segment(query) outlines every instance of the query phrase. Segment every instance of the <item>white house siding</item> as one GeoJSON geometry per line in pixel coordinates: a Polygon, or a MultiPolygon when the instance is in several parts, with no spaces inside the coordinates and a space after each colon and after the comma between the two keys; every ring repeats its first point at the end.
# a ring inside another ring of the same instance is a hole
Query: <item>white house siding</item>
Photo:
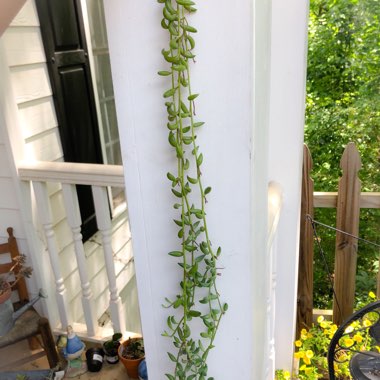
{"type": "MultiPolygon", "coordinates": [[[[17,143],[23,144],[23,160],[64,161],[63,155],[47,66],[36,7],[33,0],[28,0],[22,9],[2,36],[6,60],[9,66],[10,79],[18,111],[17,117],[22,140],[17,143]]],[[[53,226],[58,245],[61,269],[68,295],[68,301],[73,322],[83,322],[84,318],[81,303],[81,289],[71,230],[67,222],[61,186],[55,183],[48,183],[48,191],[53,217],[53,226]]],[[[97,317],[100,318],[107,308],[109,300],[108,283],[100,238],[98,234],[85,243],[88,270],[95,300],[97,317]]],[[[134,266],[131,260],[130,235],[125,212],[114,224],[113,244],[119,289],[123,289],[134,275],[134,266]]],[[[1,194],[8,194],[0,199],[0,213],[7,216],[7,223],[15,228],[16,236],[22,239],[26,245],[25,234],[20,234],[22,227],[18,204],[12,188],[14,179],[5,164],[6,153],[4,149],[4,142],[0,141],[0,182],[1,194]]],[[[130,327],[137,326],[139,331],[139,313],[135,309],[130,327]]],[[[1,216],[0,224],[5,226],[0,232],[0,239],[6,235],[6,227],[1,216]]],[[[57,320],[51,322],[53,326],[59,324],[57,320]]],[[[43,236],[41,227],[37,235],[43,236]]],[[[132,282],[128,287],[134,287],[132,282]]]]}

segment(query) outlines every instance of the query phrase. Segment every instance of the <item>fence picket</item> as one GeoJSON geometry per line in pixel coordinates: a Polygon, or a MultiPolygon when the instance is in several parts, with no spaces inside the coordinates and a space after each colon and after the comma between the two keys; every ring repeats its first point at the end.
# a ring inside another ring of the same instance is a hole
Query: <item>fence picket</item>
{"type": "Polygon", "coordinates": [[[298,282],[297,311],[297,315],[296,336],[299,337],[301,330],[306,327],[311,327],[312,322],[313,304],[313,232],[312,227],[306,216],[309,215],[313,217],[314,213],[313,198],[314,183],[310,176],[313,164],[310,152],[307,146],[304,144],[303,157],[303,172],[302,187],[300,231],[299,273],[298,282]]]}
{"type": "MultiPolygon", "coordinates": [[[[349,233],[358,236],[359,232],[360,203],[361,183],[357,175],[361,167],[361,161],[360,156],[354,143],[349,143],[344,152],[341,160],[342,176],[339,181],[337,208],[337,221],[336,228],[349,233]]],[[[354,305],[357,252],[358,240],[337,231],[336,237],[334,289],[335,287],[336,299],[333,303],[333,322],[339,324],[352,314],[354,305]]]]}

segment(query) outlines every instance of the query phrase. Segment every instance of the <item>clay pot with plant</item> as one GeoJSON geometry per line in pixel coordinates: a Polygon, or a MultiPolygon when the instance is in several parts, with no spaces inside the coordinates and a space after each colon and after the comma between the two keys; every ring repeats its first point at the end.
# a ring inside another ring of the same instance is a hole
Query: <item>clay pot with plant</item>
{"type": "Polygon", "coordinates": [[[141,361],[145,358],[145,354],[143,338],[136,337],[138,338],[130,338],[122,343],[119,348],[119,356],[121,361],[125,367],[127,371],[128,376],[131,378],[138,379],[138,367],[141,361]]]}
{"type": "Polygon", "coordinates": [[[120,333],[115,333],[110,340],[107,341],[103,343],[103,350],[105,354],[106,361],[110,364],[114,364],[118,363],[119,360],[118,351],[120,344],[120,339],[122,338],[122,334],[120,333]]]}

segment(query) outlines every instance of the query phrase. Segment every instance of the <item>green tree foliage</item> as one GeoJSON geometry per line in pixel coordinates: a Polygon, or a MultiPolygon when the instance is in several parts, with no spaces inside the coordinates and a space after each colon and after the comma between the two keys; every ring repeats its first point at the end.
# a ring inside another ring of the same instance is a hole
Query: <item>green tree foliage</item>
{"type": "MultiPolygon", "coordinates": [[[[344,148],[348,142],[354,142],[358,148],[362,158],[362,169],[359,174],[362,181],[362,191],[380,191],[380,155],[379,150],[380,136],[380,0],[311,0],[310,9],[305,139],[311,151],[314,164],[313,175],[316,191],[337,191],[338,180],[341,173],[339,164],[344,148]]],[[[371,290],[378,257],[378,249],[359,244],[357,289],[362,290],[371,290]]],[[[379,210],[362,210],[361,215],[361,237],[374,241],[379,240],[379,231],[380,219],[379,210]]],[[[318,251],[316,253],[317,270],[315,274],[316,306],[327,306],[327,299],[331,299],[331,289],[326,289],[326,271],[322,266],[318,251]]],[[[322,239],[330,269],[332,272],[335,239],[332,233],[323,233],[322,239]]],[[[321,209],[316,211],[316,218],[334,226],[335,212],[321,209]]]]}

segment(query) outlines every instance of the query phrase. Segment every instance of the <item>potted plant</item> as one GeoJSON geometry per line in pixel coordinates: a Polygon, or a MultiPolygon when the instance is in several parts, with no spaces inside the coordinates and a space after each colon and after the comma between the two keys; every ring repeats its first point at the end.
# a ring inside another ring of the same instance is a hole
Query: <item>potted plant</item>
{"type": "Polygon", "coordinates": [[[125,367],[127,371],[128,376],[135,379],[139,378],[138,373],[138,367],[140,363],[145,357],[145,353],[143,339],[144,338],[138,337],[134,338],[130,338],[121,344],[118,351],[120,359],[125,367]]]}
{"type": "Polygon", "coordinates": [[[17,284],[21,279],[25,277],[29,278],[33,271],[31,267],[25,266],[26,258],[25,254],[20,254],[12,259],[13,264],[9,271],[6,275],[0,277],[0,305],[6,301],[10,298],[12,292],[11,288],[17,284]]]}
{"type": "Polygon", "coordinates": [[[107,362],[111,364],[115,364],[119,361],[118,350],[118,349],[120,345],[120,339],[122,338],[122,334],[120,333],[115,333],[110,340],[107,341],[103,343],[103,348],[107,362]]]}

